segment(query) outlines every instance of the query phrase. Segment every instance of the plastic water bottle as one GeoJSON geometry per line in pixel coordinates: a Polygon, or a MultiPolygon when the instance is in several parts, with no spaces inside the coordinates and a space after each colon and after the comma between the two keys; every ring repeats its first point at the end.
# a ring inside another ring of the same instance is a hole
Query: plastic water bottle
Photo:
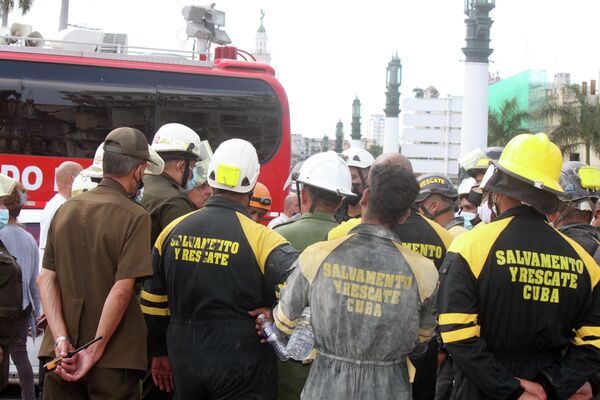
{"type": "Polygon", "coordinates": [[[290,357],[298,361],[303,361],[309,356],[314,346],[314,334],[311,323],[311,312],[310,307],[306,307],[303,311],[298,323],[291,335],[287,345],[287,351],[290,357]]]}
{"type": "Polygon", "coordinates": [[[277,333],[277,331],[273,323],[266,319],[265,314],[261,314],[257,317],[260,322],[263,335],[267,341],[273,348],[277,357],[281,361],[285,361],[289,360],[289,356],[284,343],[280,339],[277,333]]]}

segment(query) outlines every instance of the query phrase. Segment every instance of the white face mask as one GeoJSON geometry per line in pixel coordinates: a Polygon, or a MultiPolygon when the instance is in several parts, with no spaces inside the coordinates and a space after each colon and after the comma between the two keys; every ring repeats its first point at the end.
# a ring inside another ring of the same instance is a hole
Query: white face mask
{"type": "Polygon", "coordinates": [[[497,214],[495,207],[490,208],[487,201],[484,201],[477,209],[477,213],[482,222],[487,224],[488,223],[492,222],[492,213],[497,214]]]}

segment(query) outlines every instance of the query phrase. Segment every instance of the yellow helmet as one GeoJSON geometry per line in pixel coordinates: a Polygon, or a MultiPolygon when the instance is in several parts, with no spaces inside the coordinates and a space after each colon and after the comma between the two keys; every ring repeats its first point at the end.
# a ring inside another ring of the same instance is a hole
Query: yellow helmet
{"type": "Polygon", "coordinates": [[[536,188],[545,190],[555,194],[564,193],[560,183],[560,177],[562,165],[562,155],[560,150],[548,137],[545,133],[539,133],[537,134],[521,134],[516,136],[507,144],[498,161],[492,161],[500,170],[510,176],[523,182],[531,184],[536,188]]]}

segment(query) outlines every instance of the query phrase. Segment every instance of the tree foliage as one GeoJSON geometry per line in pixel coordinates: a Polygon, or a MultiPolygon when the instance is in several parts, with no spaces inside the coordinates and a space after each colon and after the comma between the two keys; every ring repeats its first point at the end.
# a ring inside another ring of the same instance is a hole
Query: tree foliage
{"type": "MultiPolygon", "coordinates": [[[[10,11],[14,8],[14,0],[0,0],[0,8],[2,11],[2,27],[7,27],[8,23],[8,15],[10,11]]],[[[18,0],[18,10],[19,8],[24,16],[30,9],[34,0],[18,0]]]]}
{"type": "Polygon", "coordinates": [[[549,134],[554,142],[560,147],[562,152],[572,152],[580,146],[584,146],[585,150],[586,161],[589,165],[591,152],[600,154],[600,104],[597,97],[590,98],[582,92],[578,85],[570,85],[563,88],[564,99],[561,104],[551,100],[542,105],[537,112],[539,117],[548,120],[549,134]]]}
{"type": "Polygon", "coordinates": [[[379,145],[373,144],[372,145],[368,147],[367,151],[375,158],[376,158],[383,153],[383,147],[379,145]]]}
{"type": "Polygon", "coordinates": [[[530,113],[519,108],[516,97],[503,102],[499,111],[490,111],[488,114],[488,146],[504,146],[516,135],[529,132],[531,131],[523,126],[531,117],[530,113]]]}

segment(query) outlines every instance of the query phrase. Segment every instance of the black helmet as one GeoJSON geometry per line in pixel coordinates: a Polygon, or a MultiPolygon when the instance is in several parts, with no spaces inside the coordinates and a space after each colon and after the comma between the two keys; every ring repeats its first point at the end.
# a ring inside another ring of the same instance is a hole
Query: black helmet
{"type": "Polygon", "coordinates": [[[560,184],[565,191],[557,196],[561,201],[569,203],[578,202],[582,200],[588,199],[594,202],[600,197],[600,169],[588,165],[582,162],[572,161],[563,163],[560,179],[560,184]]]}
{"type": "Polygon", "coordinates": [[[418,181],[420,187],[420,191],[415,201],[417,204],[423,201],[433,194],[437,194],[455,200],[458,198],[458,194],[457,190],[448,177],[442,174],[425,174],[418,177],[417,181],[418,181]]]}
{"type": "Polygon", "coordinates": [[[473,163],[469,166],[465,166],[465,171],[468,175],[472,177],[476,177],[477,173],[485,173],[491,161],[498,161],[504,149],[503,147],[488,147],[481,151],[473,161],[473,163]]]}

